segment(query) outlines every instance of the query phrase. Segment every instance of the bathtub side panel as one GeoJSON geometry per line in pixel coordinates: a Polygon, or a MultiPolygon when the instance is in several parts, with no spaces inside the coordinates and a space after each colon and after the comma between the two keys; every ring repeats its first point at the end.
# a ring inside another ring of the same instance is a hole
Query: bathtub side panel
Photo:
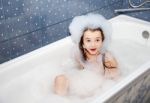
{"type": "Polygon", "coordinates": [[[133,82],[128,85],[122,90],[115,95],[104,103],[147,103],[147,102],[150,98],[150,77],[149,72],[150,74],[150,69],[149,67],[148,71],[141,75],[140,77],[136,78],[133,82]]]}

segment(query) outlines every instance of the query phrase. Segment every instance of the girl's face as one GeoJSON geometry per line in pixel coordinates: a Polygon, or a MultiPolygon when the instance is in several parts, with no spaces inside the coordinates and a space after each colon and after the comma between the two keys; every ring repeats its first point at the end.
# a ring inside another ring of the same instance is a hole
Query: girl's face
{"type": "Polygon", "coordinates": [[[102,36],[101,32],[97,30],[96,31],[92,31],[88,30],[84,32],[83,41],[83,48],[86,49],[87,53],[91,55],[97,55],[100,51],[101,46],[102,48],[102,36]]]}

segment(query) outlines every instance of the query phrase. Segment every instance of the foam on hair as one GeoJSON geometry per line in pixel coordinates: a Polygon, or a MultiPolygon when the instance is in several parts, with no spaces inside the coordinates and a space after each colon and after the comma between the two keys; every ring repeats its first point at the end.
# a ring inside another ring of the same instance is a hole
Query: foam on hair
{"type": "Polygon", "coordinates": [[[74,43],[77,44],[78,44],[80,40],[82,35],[83,35],[83,31],[87,28],[93,29],[100,28],[101,28],[104,34],[105,38],[104,43],[103,41],[103,45],[101,49],[101,52],[105,52],[105,51],[107,48],[110,41],[111,34],[112,32],[111,25],[108,20],[107,20],[102,16],[103,15],[90,13],[86,15],[78,16],[74,17],[72,21],[69,26],[69,30],[71,34],[71,38],[74,43]]]}

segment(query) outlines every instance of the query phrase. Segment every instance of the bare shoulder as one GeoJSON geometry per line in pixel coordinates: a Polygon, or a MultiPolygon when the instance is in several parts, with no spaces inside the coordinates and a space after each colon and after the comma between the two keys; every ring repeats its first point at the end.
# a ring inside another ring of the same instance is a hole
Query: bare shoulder
{"type": "Polygon", "coordinates": [[[115,58],[111,52],[107,51],[106,53],[105,51],[105,55],[106,59],[112,60],[115,59],[115,58]]]}

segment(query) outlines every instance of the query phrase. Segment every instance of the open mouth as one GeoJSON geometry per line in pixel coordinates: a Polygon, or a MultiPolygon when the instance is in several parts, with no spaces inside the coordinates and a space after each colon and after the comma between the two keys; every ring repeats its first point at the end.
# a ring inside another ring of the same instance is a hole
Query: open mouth
{"type": "Polygon", "coordinates": [[[89,49],[94,52],[95,50],[96,52],[96,48],[92,49],[89,49]]]}

